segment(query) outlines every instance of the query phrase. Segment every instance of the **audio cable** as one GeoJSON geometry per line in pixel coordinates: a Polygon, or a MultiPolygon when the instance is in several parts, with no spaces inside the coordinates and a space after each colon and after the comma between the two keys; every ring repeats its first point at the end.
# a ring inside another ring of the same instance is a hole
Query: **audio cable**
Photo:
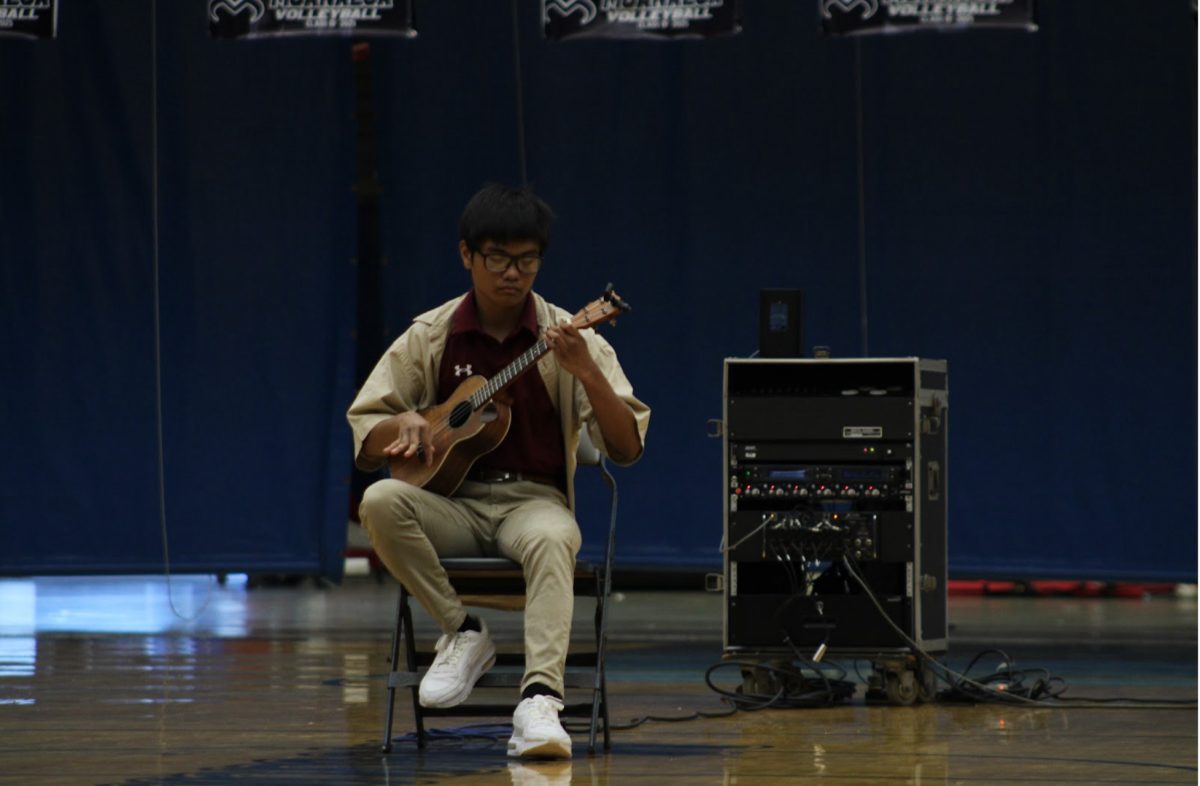
{"type": "Polygon", "coordinates": [[[848,556],[843,556],[842,563],[849,574],[862,589],[885,623],[895,632],[930,666],[933,673],[949,686],[950,690],[938,694],[938,700],[996,701],[1001,703],[1048,708],[1077,708],[1118,707],[1124,703],[1146,709],[1177,709],[1198,707],[1195,700],[1124,698],[1089,699],[1085,698],[1059,699],[1066,692],[1066,680],[1049,674],[1045,669],[1016,670],[1011,667],[1012,661],[1003,651],[992,649],[984,651],[975,656],[962,674],[950,669],[927,652],[892,620],[869,585],[857,570],[853,560],[848,556]],[[1005,658],[1001,668],[981,681],[969,678],[966,673],[987,653],[998,653],[1005,658]],[[1024,684],[1025,676],[1032,673],[1044,674],[1031,687],[1024,684]]]}

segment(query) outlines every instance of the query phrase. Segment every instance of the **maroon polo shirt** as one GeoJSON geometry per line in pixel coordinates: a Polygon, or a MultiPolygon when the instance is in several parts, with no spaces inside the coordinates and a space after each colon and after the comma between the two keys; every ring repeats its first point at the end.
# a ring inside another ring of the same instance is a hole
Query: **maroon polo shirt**
{"type": "MultiPolygon", "coordinates": [[[[473,467],[525,473],[555,478],[561,488],[565,488],[565,464],[561,421],[535,363],[504,389],[512,400],[512,420],[507,436],[496,449],[480,457],[473,467]]],[[[452,316],[444,352],[439,367],[437,401],[444,402],[467,376],[480,375],[490,379],[538,341],[538,327],[533,297],[527,296],[524,310],[515,329],[502,343],[483,331],[478,315],[473,289],[468,293],[452,316]]]]}

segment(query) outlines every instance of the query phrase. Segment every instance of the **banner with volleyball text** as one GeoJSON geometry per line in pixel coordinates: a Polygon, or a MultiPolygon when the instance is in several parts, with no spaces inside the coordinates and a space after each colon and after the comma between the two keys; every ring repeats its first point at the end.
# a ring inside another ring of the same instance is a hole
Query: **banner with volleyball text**
{"type": "Polygon", "coordinates": [[[994,28],[1035,31],[1037,27],[1034,18],[1034,0],[818,0],[822,32],[831,35],[846,35],[909,32],[924,30],[960,30],[994,28]]]}
{"type": "Polygon", "coordinates": [[[740,32],[736,0],[542,0],[544,35],[549,40],[580,38],[641,39],[705,38],[740,32]]]}
{"type": "Polygon", "coordinates": [[[9,36],[39,39],[54,39],[57,31],[57,22],[58,0],[0,0],[0,36],[9,36]]]}
{"type": "Polygon", "coordinates": [[[245,38],[298,35],[381,35],[411,37],[416,35],[413,18],[413,0],[208,0],[209,31],[213,38],[245,38]]]}

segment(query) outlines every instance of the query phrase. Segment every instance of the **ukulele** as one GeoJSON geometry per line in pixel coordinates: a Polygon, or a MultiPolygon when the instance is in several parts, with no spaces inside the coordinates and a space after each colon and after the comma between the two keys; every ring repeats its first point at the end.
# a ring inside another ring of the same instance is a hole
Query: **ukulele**
{"type": "MultiPolygon", "coordinates": [[[[466,378],[445,402],[418,412],[429,423],[429,442],[434,449],[432,465],[425,464],[425,447],[421,446],[413,457],[394,456],[389,459],[390,476],[445,496],[452,494],[460,485],[475,461],[498,446],[507,435],[511,422],[511,408],[506,404],[493,399],[550,349],[542,337],[535,344],[490,379],[477,374],[466,378]]],[[[631,307],[617,295],[609,283],[602,297],[590,303],[574,315],[569,323],[578,329],[589,328],[614,319],[622,313],[631,311],[631,307]]]]}

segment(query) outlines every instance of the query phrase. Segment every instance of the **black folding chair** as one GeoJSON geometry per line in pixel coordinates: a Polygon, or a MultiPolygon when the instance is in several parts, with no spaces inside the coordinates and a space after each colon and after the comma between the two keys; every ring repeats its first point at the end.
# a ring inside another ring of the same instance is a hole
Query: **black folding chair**
{"type": "MultiPolygon", "coordinates": [[[[594,617],[595,646],[593,651],[568,653],[564,683],[566,688],[591,689],[590,701],[565,704],[562,717],[590,717],[588,753],[595,753],[597,732],[602,729],[604,750],[610,749],[609,719],[605,667],[607,632],[607,604],[610,595],[618,501],[617,486],[605,460],[589,439],[584,428],[576,457],[578,467],[596,466],[610,493],[610,516],[606,548],[603,563],[577,561],[574,578],[574,595],[594,595],[596,602],[594,617]]],[[[419,749],[426,746],[425,718],[443,716],[468,717],[496,717],[513,714],[514,704],[468,702],[452,708],[425,708],[418,701],[419,682],[433,659],[433,652],[416,648],[409,592],[401,585],[390,655],[391,669],[388,676],[388,692],[382,751],[391,752],[396,689],[410,688],[419,749]],[[404,647],[404,668],[400,668],[400,647],[404,647]]],[[[448,558],[440,561],[464,604],[519,611],[524,605],[524,579],[520,564],[506,558],[448,558]]],[[[476,683],[476,688],[519,688],[523,675],[524,655],[498,652],[495,666],[476,683]]]]}

